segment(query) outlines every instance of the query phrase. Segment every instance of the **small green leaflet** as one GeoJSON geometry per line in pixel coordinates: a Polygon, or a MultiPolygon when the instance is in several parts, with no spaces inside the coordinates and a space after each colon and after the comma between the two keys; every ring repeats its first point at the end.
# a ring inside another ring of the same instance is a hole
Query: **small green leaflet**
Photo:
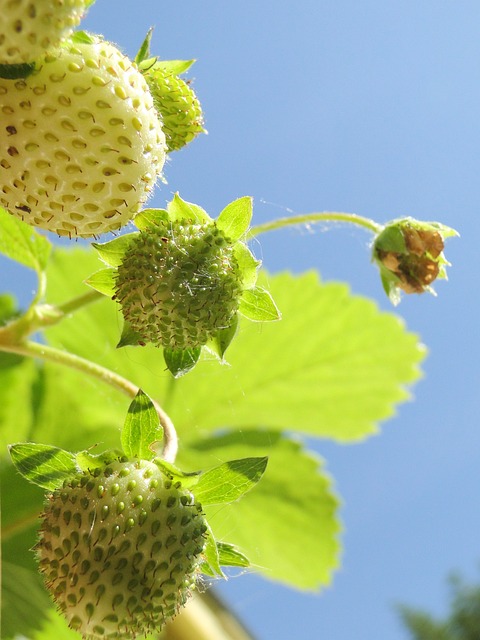
{"type": "Polygon", "coordinates": [[[0,252],[9,258],[18,262],[29,268],[34,269],[37,273],[41,273],[45,270],[51,250],[51,243],[43,236],[37,233],[32,227],[21,220],[11,215],[4,209],[0,207],[0,252]]]}
{"type": "Polygon", "coordinates": [[[209,505],[234,502],[248,492],[258,483],[266,468],[268,457],[253,457],[229,461],[202,474],[195,488],[195,496],[202,505],[209,505]]]}
{"type": "Polygon", "coordinates": [[[244,291],[240,300],[239,311],[241,314],[250,320],[259,322],[262,321],[275,321],[281,319],[281,315],[270,293],[261,287],[256,287],[244,291]]]}
{"type": "Polygon", "coordinates": [[[250,566],[250,561],[235,545],[228,543],[217,541],[217,548],[220,565],[225,566],[243,567],[245,568],[250,566]]]}
{"type": "Polygon", "coordinates": [[[116,449],[111,450],[98,454],[92,454],[89,450],[78,452],[75,456],[76,463],[80,470],[87,472],[97,468],[102,468],[121,458],[124,454],[124,452],[116,449]]]}
{"type": "Polygon", "coordinates": [[[115,278],[116,270],[110,267],[107,267],[96,272],[89,277],[85,282],[86,284],[100,293],[109,297],[113,297],[115,294],[115,278]]]}
{"type": "Polygon", "coordinates": [[[234,246],[234,254],[240,268],[244,289],[252,289],[256,284],[258,272],[261,262],[255,258],[247,246],[242,242],[236,242],[234,246]]]}
{"type": "Polygon", "coordinates": [[[65,480],[78,472],[74,454],[54,446],[31,443],[20,443],[18,444],[10,445],[9,450],[12,461],[19,473],[29,481],[48,490],[53,490],[60,487],[65,480]]]}
{"type": "Polygon", "coordinates": [[[145,231],[151,228],[162,226],[167,222],[169,222],[169,216],[167,211],[163,209],[145,209],[135,217],[134,223],[140,231],[145,231]]]}
{"type": "Polygon", "coordinates": [[[200,472],[184,472],[173,464],[166,461],[160,458],[155,458],[153,461],[163,472],[173,480],[181,482],[183,488],[192,489],[198,482],[200,476],[200,472]]]}
{"type": "Polygon", "coordinates": [[[182,350],[176,349],[177,350],[165,348],[163,353],[166,365],[169,370],[175,378],[179,378],[187,373],[195,366],[199,359],[201,354],[201,347],[182,350]]]}
{"type": "Polygon", "coordinates": [[[219,554],[216,541],[212,531],[207,521],[206,522],[207,530],[206,534],[207,536],[206,545],[203,553],[205,558],[207,567],[205,572],[209,575],[214,576],[219,575],[217,576],[225,577],[221,569],[219,558],[219,554]]]}
{"type": "Polygon", "coordinates": [[[159,417],[155,408],[150,398],[140,389],[130,405],[121,435],[121,444],[126,456],[130,458],[135,457],[146,460],[152,460],[156,454],[150,447],[156,442],[162,441],[163,435],[163,430],[160,424],[159,417]]]}
{"type": "Polygon", "coordinates": [[[253,201],[251,197],[245,196],[232,202],[222,210],[216,222],[218,228],[223,231],[228,238],[233,242],[235,242],[243,237],[247,232],[251,221],[253,210],[253,201]]]}
{"type": "Polygon", "coordinates": [[[136,232],[118,237],[113,240],[102,244],[96,243],[92,243],[92,245],[97,251],[103,262],[112,267],[117,267],[121,265],[124,256],[132,240],[136,237],[136,232]]]}
{"type": "Polygon", "coordinates": [[[222,360],[226,351],[236,334],[238,326],[238,314],[235,314],[229,327],[219,330],[213,338],[206,346],[210,350],[222,360]]]}
{"type": "Polygon", "coordinates": [[[176,193],[172,201],[168,203],[167,208],[170,220],[183,221],[181,220],[197,223],[208,223],[213,221],[203,208],[195,204],[184,201],[180,197],[178,193],[176,193]]]}

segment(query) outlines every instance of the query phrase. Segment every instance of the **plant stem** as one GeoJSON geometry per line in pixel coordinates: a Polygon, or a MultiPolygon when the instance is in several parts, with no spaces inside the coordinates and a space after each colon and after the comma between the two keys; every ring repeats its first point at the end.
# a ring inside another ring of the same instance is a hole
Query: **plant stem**
{"type": "Polygon", "coordinates": [[[279,229],[290,226],[305,225],[320,222],[345,222],[357,225],[367,229],[376,234],[382,230],[383,226],[368,218],[356,214],[337,212],[314,212],[316,213],[303,214],[281,218],[262,224],[252,227],[249,231],[247,238],[248,240],[262,233],[279,229]]]}
{"type": "MultiPolygon", "coordinates": [[[[12,353],[29,357],[38,358],[67,366],[85,373],[106,383],[120,391],[132,399],[137,395],[139,388],[127,379],[102,366],[74,354],[46,345],[31,341],[26,341],[21,343],[11,344],[0,344],[0,351],[12,353]]],[[[178,438],[173,424],[169,416],[158,403],[152,400],[163,429],[163,448],[162,457],[169,462],[175,462],[178,446],[178,438]]]]}
{"type": "Polygon", "coordinates": [[[63,315],[67,315],[74,312],[79,309],[91,303],[106,298],[103,294],[95,290],[91,289],[85,293],[74,298],[66,302],[56,306],[57,311],[63,315]]]}

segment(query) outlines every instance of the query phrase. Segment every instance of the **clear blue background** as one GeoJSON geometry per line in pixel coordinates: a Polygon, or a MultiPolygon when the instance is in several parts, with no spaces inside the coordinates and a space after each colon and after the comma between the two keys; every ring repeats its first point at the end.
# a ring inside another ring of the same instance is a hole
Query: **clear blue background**
{"type": "MultiPolygon", "coordinates": [[[[438,298],[427,295],[405,298],[397,311],[430,348],[423,380],[414,388],[415,402],[400,406],[398,416],[383,426],[381,435],[354,446],[339,446],[322,440],[308,443],[325,458],[343,502],[341,513],[345,528],[343,561],[331,587],[322,594],[301,594],[250,575],[228,581],[220,590],[260,640],[320,639],[337,640],[401,640],[407,638],[393,607],[401,601],[439,612],[445,611],[448,592],[446,577],[453,569],[480,581],[479,433],[478,264],[479,245],[480,163],[480,6],[477,1],[417,0],[311,0],[294,2],[263,0],[184,0],[178,3],[161,0],[98,0],[91,10],[84,27],[102,33],[133,57],[149,26],[155,25],[154,50],[164,59],[198,59],[190,75],[204,107],[208,132],[183,152],[173,154],[165,172],[169,184],[158,189],[153,203],[162,207],[177,189],[185,199],[201,204],[214,216],[230,201],[243,195],[254,195],[256,223],[288,214],[327,210],[356,212],[382,221],[405,215],[441,221],[458,229],[462,238],[448,241],[447,256],[453,264],[449,283],[438,283],[438,298]]],[[[373,296],[384,310],[393,310],[382,292],[376,271],[369,262],[368,233],[347,227],[276,232],[262,238],[257,251],[270,271],[318,269],[325,280],[348,280],[354,293],[373,296]]],[[[11,277],[12,265],[1,263],[6,284],[11,277]]]]}

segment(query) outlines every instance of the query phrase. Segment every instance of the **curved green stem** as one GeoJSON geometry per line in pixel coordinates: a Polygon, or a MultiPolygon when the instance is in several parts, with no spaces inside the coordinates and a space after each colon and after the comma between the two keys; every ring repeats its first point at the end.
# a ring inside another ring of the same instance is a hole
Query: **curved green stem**
{"type": "Polygon", "coordinates": [[[87,291],[87,292],[69,300],[67,302],[60,304],[55,307],[62,316],[68,315],[87,305],[105,298],[103,294],[95,290],[91,289],[87,291]]]}
{"type": "Polygon", "coordinates": [[[315,212],[317,213],[302,214],[281,218],[262,224],[252,227],[249,231],[247,239],[250,239],[262,233],[279,229],[290,226],[305,225],[320,222],[345,222],[362,227],[376,234],[382,230],[383,226],[368,218],[356,214],[337,212],[315,212]]]}
{"type": "MultiPolygon", "coordinates": [[[[12,353],[29,357],[38,358],[67,366],[85,373],[106,383],[117,389],[132,399],[137,395],[139,388],[127,379],[102,366],[74,354],[60,350],[50,346],[31,341],[27,341],[13,344],[0,343],[0,351],[12,353]]],[[[169,462],[174,462],[178,448],[178,438],[173,423],[168,415],[159,404],[152,400],[158,415],[163,431],[163,448],[162,457],[169,462]]]]}

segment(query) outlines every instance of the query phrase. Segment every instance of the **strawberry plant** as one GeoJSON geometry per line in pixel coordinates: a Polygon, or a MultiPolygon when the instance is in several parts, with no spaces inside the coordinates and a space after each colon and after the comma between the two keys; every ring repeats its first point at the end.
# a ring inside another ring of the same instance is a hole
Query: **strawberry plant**
{"type": "MultiPolygon", "coordinates": [[[[337,221],[361,227],[372,234],[372,258],[390,301],[397,305],[401,295],[430,292],[436,278],[446,278],[445,239],[456,233],[444,224],[402,218],[384,224],[350,213],[315,212],[254,224],[252,198],[237,193],[216,217],[177,193],[161,208],[147,207],[147,199],[162,176],[166,156],[185,147],[205,130],[197,93],[180,76],[190,68],[191,61],[162,61],[150,53],[150,32],[133,61],[100,36],[71,30],[80,18],[59,16],[40,23],[53,33],[28,39],[43,42],[41,50],[26,47],[23,21],[17,39],[0,23],[1,46],[8,52],[0,62],[0,104],[6,125],[0,133],[0,253],[37,274],[36,292],[24,310],[7,290],[0,296],[0,476],[2,496],[2,638],[167,638],[188,619],[188,638],[204,638],[198,611],[188,602],[208,602],[201,594],[212,581],[249,569],[298,589],[319,589],[329,584],[340,559],[339,501],[321,461],[305,448],[298,436],[321,437],[351,443],[372,434],[407,396],[405,388],[417,380],[424,349],[396,315],[380,311],[372,301],[351,294],[345,285],[321,283],[316,273],[270,275],[253,254],[257,237],[287,227],[337,221]],[[122,232],[128,222],[137,229],[122,232]]],[[[16,23],[25,9],[34,23],[36,3],[9,3],[16,23]]],[[[74,15],[78,5],[65,3],[74,15]]]]}

